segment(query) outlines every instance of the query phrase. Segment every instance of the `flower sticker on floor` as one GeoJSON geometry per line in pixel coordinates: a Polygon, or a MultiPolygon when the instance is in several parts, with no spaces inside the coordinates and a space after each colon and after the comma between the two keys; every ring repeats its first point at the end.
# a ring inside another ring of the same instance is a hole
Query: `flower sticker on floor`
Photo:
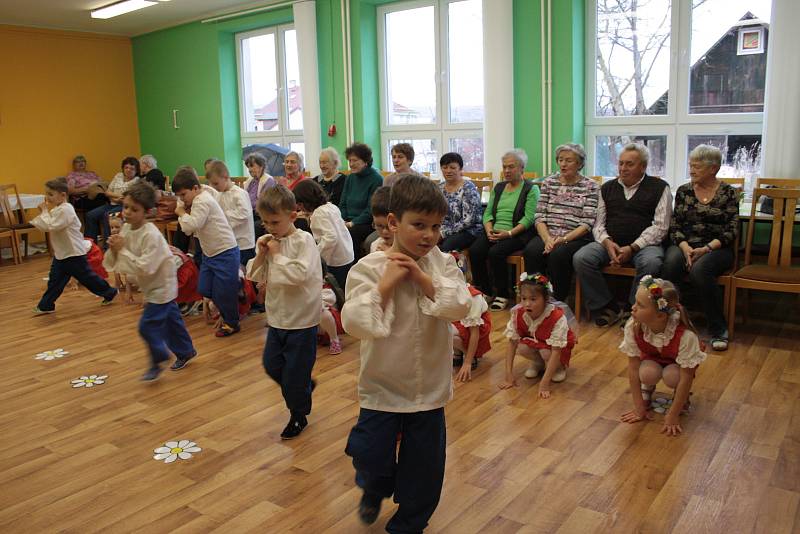
{"type": "Polygon", "coordinates": [[[668,411],[672,404],[672,399],[668,399],[661,397],[653,399],[651,405],[651,409],[655,412],[660,414],[664,414],[668,411]]]}
{"type": "Polygon", "coordinates": [[[154,449],[154,459],[159,461],[163,460],[165,464],[174,462],[178,459],[187,460],[191,458],[193,453],[197,453],[202,450],[195,442],[188,440],[182,440],[178,441],[167,441],[164,446],[154,449]]]}
{"type": "Polygon", "coordinates": [[[85,375],[71,381],[72,387],[75,388],[90,388],[95,386],[104,384],[106,379],[108,378],[108,375],[85,375]]]}
{"type": "Polygon", "coordinates": [[[34,358],[38,360],[51,361],[55,359],[62,358],[70,353],[62,348],[57,348],[59,349],[45,351],[37,354],[34,358]]]}

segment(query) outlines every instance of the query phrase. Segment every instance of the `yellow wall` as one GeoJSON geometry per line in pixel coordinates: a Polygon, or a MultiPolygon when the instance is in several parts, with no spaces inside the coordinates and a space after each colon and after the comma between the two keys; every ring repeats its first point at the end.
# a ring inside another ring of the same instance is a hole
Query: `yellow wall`
{"type": "Polygon", "coordinates": [[[85,154],[89,168],[108,181],[118,171],[123,158],[128,155],[139,156],[139,137],[130,39],[75,32],[56,31],[0,25],[0,183],[16,183],[21,192],[41,192],[44,181],[70,172],[73,155],[85,154]]]}

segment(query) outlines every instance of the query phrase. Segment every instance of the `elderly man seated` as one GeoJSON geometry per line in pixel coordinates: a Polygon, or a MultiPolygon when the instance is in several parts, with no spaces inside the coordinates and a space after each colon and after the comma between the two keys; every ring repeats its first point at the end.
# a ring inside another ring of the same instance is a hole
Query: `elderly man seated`
{"type": "Polygon", "coordinates": [[[622,319],[625,314],[613,297],[601,270],[610,264],[620,266],[632,263],[636,270],[629,297],[629,304],[633,303],[638,282],[645,274],[659,276],[664,258],[664,250],[661,245],[669,229],[672,199],[668,184],[664,180],[645,174],[650,154],[644,145],[632,143],[624,147],[618,159],[618,178],[603,184],[598,204],[596,225],[592,228],[595,241],[580,249],[573,257],[573,265],[579,279],[586,303],[597,326],[609,326],[622,319]]]}
{"type": "Polygon", "coordinates": [[[141,177],[159,190],[165,190],[166,180],[162,171],[158,168],[157,161],[154,156],[147,154],[140,156],[139,160],[141,172],[141,177]]]}

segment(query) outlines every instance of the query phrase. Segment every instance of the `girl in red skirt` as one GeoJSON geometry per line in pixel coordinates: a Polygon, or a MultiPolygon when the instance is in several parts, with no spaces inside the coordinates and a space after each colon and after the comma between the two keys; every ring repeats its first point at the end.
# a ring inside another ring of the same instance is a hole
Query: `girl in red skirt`
{"type": "Polygon", "coordinates": [[[506,379],[498,386],[503,390],[517,385],[513,370],[514,357],[518,353],[532,362],[530,368],[525,371],[525,378],[535,378],[544,370],[539,387],[539,397],[545,399],[550,398],[550,383],[564,381],[573,349],[577,342],[577,338],[569,323],[568,309],[564,304],[552,299],[552,285],[546,276],[538,273],[531,275],[523,272],[518,285],[520,303],[512,308],[505,334],[509,341],[509,347],[506,360],[506,379]]]}
{"type": "Polygon", "coordinates": [[[454,329],[453,336],[454,357],[453,362],[454,367],[461,367],[455,379],[460,382],[465,382],[471,380],[471,371],[476,369],[480,358],[491,349],[489,337],[492,329],[491,318],[486,301],[483,295],[478,289],[468,285],[471,297],[471,305],[469,314],[464,319],[452,323],[454,329]]]}
{"type": "Polygon", "coordinates": [[[688,412],[689,398],[697,367],[707,358],[704,349],[679,300],[679,295],[674,285],[670,282],[647,275],[641,280],[631,312],[631,317],[624,327],[624,338],[619,349],[628,356],[628,373],[634,408],[620,417],[623,422],[633,423],[654,418],[649,409],[651,397],[658,382],[663,380],[666,385],[674,390],[673,401],[665,417],[661,432],[674,437],[683,431],[678,418],[683,411],[688,412]]]}
{"type": "Polygon", "coordinates": [[[329,355],[337,355],[342,353],[342,344],[339,336],[344,333],[341,321],[341,316],[339,311],[336,306],[336,295],[330,285],[324,284],[321,294],[322,298],[322,306],[320,320],[320,330],[318,333],[318,342],[322,344],[329,344],[329,355]]]}

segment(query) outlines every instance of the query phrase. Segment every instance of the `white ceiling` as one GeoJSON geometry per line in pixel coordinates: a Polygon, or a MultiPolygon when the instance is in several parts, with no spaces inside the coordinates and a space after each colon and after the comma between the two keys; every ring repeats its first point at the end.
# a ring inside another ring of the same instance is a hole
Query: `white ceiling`
{"type": "Polygon", "coordinates": [[[276,3],[282,0],[264,0],[257,2],[250,0],[172,0],[109,19],[91,19],[90,10],[105,6],[116,2],[116,0],[0,0],[0,24],[5,24],[130,36],[138,35],[188,22],[226,13],[266,6],[276,3]]]}

